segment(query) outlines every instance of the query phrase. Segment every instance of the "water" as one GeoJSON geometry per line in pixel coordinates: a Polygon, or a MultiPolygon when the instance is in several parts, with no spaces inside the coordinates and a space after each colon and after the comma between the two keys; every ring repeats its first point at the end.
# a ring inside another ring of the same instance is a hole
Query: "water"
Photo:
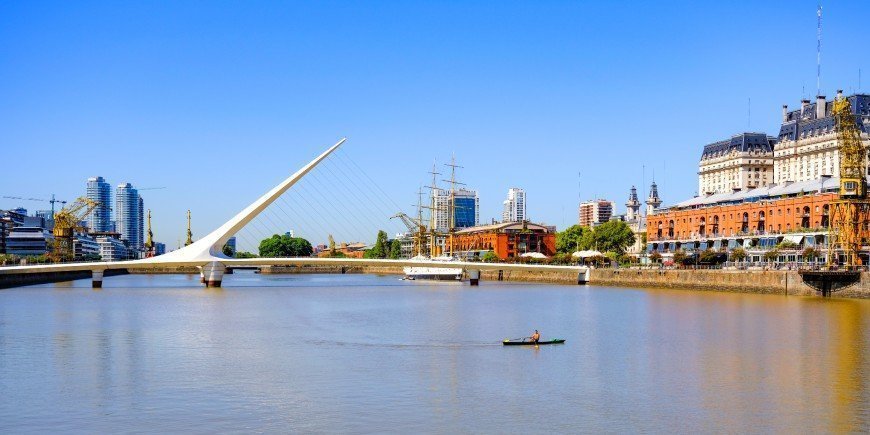
{"type": "Polygon", "coordinates": [[[367,275],[262,276],[244,273],[228,276],[223,290],[206,290],[189,276],[127,276],[106,278],[104,290],[91,290],[89,281],[0,290],[0,433],[75,431],[99,432],[432,432],[517,433],[574,432],[867,432],[870,428],[870,301],[676,291],[514,284],[485,282],[477,289],[464,284],[428,284],[367,275]],[[501,340],[530,334],[537,327],[545,338],[567,338],[567,344],[534,348],[500,346],[501,340]]]}

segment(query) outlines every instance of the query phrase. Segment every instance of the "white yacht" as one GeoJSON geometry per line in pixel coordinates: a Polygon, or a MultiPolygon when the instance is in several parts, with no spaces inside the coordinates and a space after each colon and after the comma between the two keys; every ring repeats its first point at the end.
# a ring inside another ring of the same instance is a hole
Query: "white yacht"
{"type": "MultiPolygon", "coordinates": [[[[408,266],[403,268],[406,279],[417,280],[449,280],[458,281],[462,279],[463,271],[462,267],[440,267],[418,266],[408,266]]],[[[413,261],[433,261],[449,263],[459,261],[451,256],[441,256],[430,259],[429,257],[419,255],[410,259],[413,261]]]]}

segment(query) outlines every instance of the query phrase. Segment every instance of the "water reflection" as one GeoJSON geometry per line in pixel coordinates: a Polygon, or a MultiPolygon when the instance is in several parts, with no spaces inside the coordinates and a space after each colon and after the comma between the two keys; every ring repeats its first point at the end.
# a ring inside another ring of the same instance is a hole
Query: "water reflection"
{"type": "Polygon", "coordinates": [[[740,432],[867,432],[870,408],[867,387],[870,301],[563,286],[536,286],[486,282],[479,288],[398,282],[394,277],[301,275],[275,278],[242,273],[229,276],[223,289],[202,289],[195,279],[182,276],[129,276],[108,278],[101,293],[90,290],[90,281],[0,291],[0,412],[0,432],[76,430],[103,431],[386,431],[557,432],[717,431],[740,432]],[[546,338],[567,338],[565,346],[504,347],[500,341],[539,329],[546,338]]]}

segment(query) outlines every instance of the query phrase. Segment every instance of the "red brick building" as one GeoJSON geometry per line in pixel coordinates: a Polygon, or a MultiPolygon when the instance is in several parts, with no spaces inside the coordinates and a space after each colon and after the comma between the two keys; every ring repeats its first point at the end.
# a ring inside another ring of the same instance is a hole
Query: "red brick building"
{"type": "Polygon", "coordinates": [[[491,250],[501,259],[517,257],[525,253],[537,252],[547,256],[555,255],[555,228],[526,222],[511,222],[488,225],[478,226],[457,231],[453,237],[453,252],[465,257],[471,257],[479,255],[483,252],[491,250]]]}

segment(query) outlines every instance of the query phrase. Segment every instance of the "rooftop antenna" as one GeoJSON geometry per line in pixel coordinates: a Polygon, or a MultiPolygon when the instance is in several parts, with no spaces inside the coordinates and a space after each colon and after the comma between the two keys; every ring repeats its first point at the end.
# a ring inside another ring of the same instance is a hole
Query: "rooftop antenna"
{"type": "Polygon", "coordinates": [[[821,49],[822,27],[821,29],[822,21],[822,7],[819,2],[817,12],[817,91],[816,96],[821,95],[820,86],[820,55],[821,49]]]}
{"type": "Polygon", "coordinates": [[[751,97],[749,97],[748,99],[748,103],[747,122],[747,132],[751,131],[751,97]]]}

